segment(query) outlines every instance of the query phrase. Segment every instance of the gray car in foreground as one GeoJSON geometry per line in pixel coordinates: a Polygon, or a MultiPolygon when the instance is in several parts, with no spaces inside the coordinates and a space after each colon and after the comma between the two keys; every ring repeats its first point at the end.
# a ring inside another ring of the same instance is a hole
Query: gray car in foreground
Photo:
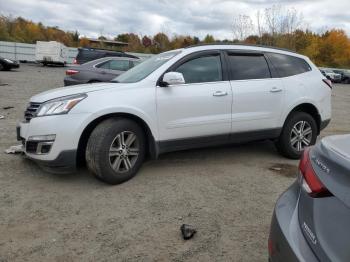
{"type": "Polygon", "coordinates": [[[66,72],[66,76],[64,80],[64,86],[90,83],[101,82],[108,82],[138,64],[139,64],[141,60],[136,58],[122,57],[106,57],[98,59],[79,65],[70,67],[66,72]]]}
{"type": "Polygon", "coordinates": [[[305,261],[309,262],[316,261],[350,261],[350,145],[350,135],[338,135],[324,138],[316,146],[306,149],[300,161],[298,179],[286,192],[281,195],[276,204],[272,220],[268,245],[270,261],[305,261]]]}

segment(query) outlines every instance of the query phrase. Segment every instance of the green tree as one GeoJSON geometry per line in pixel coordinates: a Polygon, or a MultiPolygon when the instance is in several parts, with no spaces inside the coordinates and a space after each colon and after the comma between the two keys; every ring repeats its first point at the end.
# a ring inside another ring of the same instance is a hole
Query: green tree
{"type": "Polygon", "coordinates": [[[206,43],[214,43],[215,41],[214,37],[211,35],[207,34],[204,39],[203,42],[206,43]]]}

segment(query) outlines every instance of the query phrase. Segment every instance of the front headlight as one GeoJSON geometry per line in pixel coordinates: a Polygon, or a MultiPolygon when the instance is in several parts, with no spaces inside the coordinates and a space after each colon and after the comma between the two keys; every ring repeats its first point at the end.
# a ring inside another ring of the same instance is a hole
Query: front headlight
{"type": "Polygon", "coordinates": [[[50,100],[42,104],[39,109],[36,115],[37,116],[44,116],[62,114],[66,114],[77,104],[82,100],[86,98],[88,96],[85,94],[79,94],[77,95],[67,96],[58,98],[56,99],[50,100]]]}

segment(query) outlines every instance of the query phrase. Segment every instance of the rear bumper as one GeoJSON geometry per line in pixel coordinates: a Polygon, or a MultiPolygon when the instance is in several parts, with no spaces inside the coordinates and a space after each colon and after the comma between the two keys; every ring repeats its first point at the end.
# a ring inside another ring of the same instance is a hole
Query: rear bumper
{"type": "Polygon", "coordinates": [[[298,183],[296,181],[286,192],[281,195],[276,204],[272,219],[269,238],[270,247],[269,261],[274,262],[282,261],[284,262],[301,261],[314,262],[318,261],[305,239],[300,227],[298,217],[298,210],[299,192],[300,188],[298,183]]]}

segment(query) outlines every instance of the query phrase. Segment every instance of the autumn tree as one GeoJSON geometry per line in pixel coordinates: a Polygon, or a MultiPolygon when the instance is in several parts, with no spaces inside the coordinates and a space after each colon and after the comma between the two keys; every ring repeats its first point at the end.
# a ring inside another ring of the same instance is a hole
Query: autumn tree
{"type": "Polygon", "coordinates": [[[156,33],[158,34],[154,35],[153,40],[154,44],[157,45],[158,49],[161,53],[161,51],[169,50],[170,46],[170,41],[167,35],[163,33],[156,33]]]}
{"type": "MultiPolygon", "coordinates": [[[[258,44],[274,46],[291,49],[307,56],[318,66],[341,67],[345,68],[350,66],[350,39],[343,30],[337,29],[332,29],[323,33],[315,33],[302,27],[303,16],[294,9],[286,9],[280,6],[274,6],[256,12],[256,19],[255,30],[250,30],[251,26],[251,18],[244,15],[237,16],[234,28],[236,32],[236,38],[241,42],[249,44],[258,44]]],[[[67,46],[78,46],[89,47],[90,43],[88,39],[84,37],[80,37],[78,31],[65,31],[57,27],[46,26],[41,23],[35,23],[20,17],[0,16],[0,41],[9,41],[29,43],[34,43],[39,40],[46,41],[56,41],[64,43],[67,46]]],[[[141,40],[139,35],[132,33],[123,33],[116,36],[113,40],[124,42],[129,44],[122,50],[133,52],[158,53],[169,50],[181,48],[201,43],[212,43],[217,42],[232,43],[232,40],[215,40],[213,35],[207,34],[201,42],[197,36],[181,35],[175,35],[170,37],[166,34],[161,32],[151,36],[143,36],[141,40]]],[[[107,40],[107,37],[99,37],[102,39],[107,40]]]]}
{"type": "Polygon", "coordinates": [[[128,43],[129,39],[129,34],[123,33],[125,34],[121,34],[117,35],[118,36],[113,39],[116,41],[118,41],[128,43]]]}

